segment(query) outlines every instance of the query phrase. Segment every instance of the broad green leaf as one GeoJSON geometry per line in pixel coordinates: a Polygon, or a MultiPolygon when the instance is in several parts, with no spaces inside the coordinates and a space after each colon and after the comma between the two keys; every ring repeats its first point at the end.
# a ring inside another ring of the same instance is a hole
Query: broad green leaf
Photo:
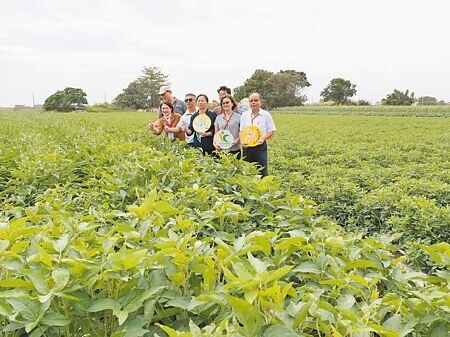
{"type": "Polygon", "coordinates": [[[29,297],[29,295],[27,291],[25,289],[19,288],[20,289],[16,289],[0,292],[0,298],[8,299],[9,298],[25,298],[29,297]]]}
{"type": "Polygon", "coordinates": [[[251,304],[246,301],[236,297],[228,295],[225,296],[229,304],[231,305],[233,313],[239,321],[243,326],[243,333],[246,337],[257,336],[262,327],[264,323],[263,317],[259,311],[254,308],[251,304]]]}
{"type": "Polygon", "coordinates": [[[0,287],[7,288],[22,288],[29,289],[33,288],[33,284],[31,282],[20,279],[16,279],[8,278],[9,279],[4,279],[0,280],[0,287]]]}
{"type": "Polygon", "coordinates": [[[253,287],[246,290],[245,290],[244,294],[244,298],[245,298],[247,302],[252,303],[257,297],[259,292],[257,288],[253,287]]]}
{"type": "Polygon", "coordinates": [[[337,303],[338,307],[345,309],[351,309],[356,302],[355,298],[353,295],[349,294],[344,294],[346,295],[342,295],[338,298],[337,303]]]}
{"type": "Polygon", "coordinates": [[[238,262],[233,265],[233,268],[237,275],[240,279],[240,281],[245,281],[250,280],[254,278],[254,276],[246,267],[243,263],[239,262],[238,262]]]}
{"type": "Polygon", "coordinates": [[[271,326],[263,328],[263,330],[261,334],[260,333],[260,337],[300,337],[302,336],[296,333],[285,325],[271,325],[271,326]]]}
{"type": "Polygon", "coordinates": [[[305,262],[303,263],[302,263],[295,268],[294,267],[293,272],[306,273],[310,273],[317,274],[321,273],[321,272],[317,266],[317,265],[312,262],[305,262]]]}
{"type": "Polygon", "coordinates": [[[33,269],[23,273],[31,280],[31,281],[38,292],[42,294],[47,294],[49,290],[47,283],[42,273],[39,269],[33,269]]]}
{"type": "Polygon", "coordinates": [[[43,324],[50,326],[65,326],[70,324],[70,319],[63,315],[59,313],[53,312],[47,312],[43,317],[40,323],[43,324]]]}
{"type": "Polygon", "coordinates": [[[369,323],[368,325],[372,330],[373,331],[384,336],[389,337],[400,337],[399,333],[393,330],[377,324],[369,323]]]}
{"type": "Polygon", "coordinates": [[[251,265],[255,270],[257,274],[261,274],[261,273],[265,272],[268,266],[267,264],[259,259],[255,258],[250,252],[248,255],[248,259],[251,265]]]}
{"type": "Polygon", "coordinates": [[[39,256],[39,261],[46,265],[46,266],[51,267],[52,265],[52,260],[51,256],[45,249],[40,246],[38,246],[39,256]]]}
{"type": "Polygon", "coordinates": [[[68,269],[63,268],[59,268],[52,271],[52,279],[54,280],[57,291],[62,289],[66,286],[68,282],[70,277],[70,273],[68,269]]]}
{"type": "Polygon", "coordinates": [[[359,275],[356,275],[352,274],[354,275],[349,275],[348,277],[355,282],[361,285],[362,285],[367,288],[369,287],[369,285],[366,279],[363,277],[359,275]]]}
{"type": "Polygon", "coordinates": [[[11,309],[7,302],[1,301],[0,301],[0,316],[7,316],[11,314],[11,309]]]}
{"type": "Polygon", "coordinates": [[[449,330],[444,322],[440,322],[436,324],[435,324],[432,329],[431,332],[430,337],[448,337],[449,330]]]}
{"type": "Polygon", "coordinates": [[[40,314],[44,314],[42,311],[42,305],[38,302],[29,299],[19,298],[10,298],[4,300],[9,303],[12,307],[14,312],[18,312],[29,322],[37,323],[36,320],[40,314]]]}
{"type": "Polygon", "coordinates": [[[171,306],[183,309],[183,310],[187,310],[188,307],[191,300],[191,298],[189,297],[183,297],[179,296],[181,297],[176,297],[171,300],[168,302],[167,303],[168,306],[171,306]]]}
{"type": "Polygon", "coordinates": [[[369,260],[358,260],[356,261],[350,261],[345,265],[345,269],[347,270],[355,268],[360,269],[372,268],[377,270],[380,269],[380,266],[374,262],[369,260]]]}
{"type": "Polygon", "coordinates": [[[168,334],[169,337],[192,337],[192,334],[189,332],[179,332],[167,326],[157,323],[155,324],[160,327],[164,332],[168,334]]]}
{"type": "Polygon", "coordinates": [[[8,248],[10,244],[9,240],[6,240],[0,239],[0,252],[2,252],[6,250],[8,248]]]}
{"type": "Polygon", "coordinates": [[[302,323],[304,322],[308,315],[309,310],[312,304],[312,301],[309,302],[301,302],[296,305],[300,308],[298,308],[298,311],[294,318],[293,327],[295,329],[299,328],[302,323]]]}
{"type": "Polygon", "coordinates": [[[269,277],[264,281],[269,282],[279,280],[289,272],[293,267],[294,266],[286,266],[273,270],[268,271],[269,277]]]}
{"type": "Polygon", "coordinates": [[[58,240],[54,242],[54,247],[56,251],[60,253],[63,252],[67,245],[69,240],[69,235],[67,234],[63,234],[58,240]]]}
{"type": "Polygon", "coordinates": [[[112,299],[108,298],[102,298],[100,299],[94,300],[90,305],[87,310],[90,312],[97,312],[107,310],[111,310],[114,312],[118,312],[120,309],[120,304],[116,301],[112,299]]]}

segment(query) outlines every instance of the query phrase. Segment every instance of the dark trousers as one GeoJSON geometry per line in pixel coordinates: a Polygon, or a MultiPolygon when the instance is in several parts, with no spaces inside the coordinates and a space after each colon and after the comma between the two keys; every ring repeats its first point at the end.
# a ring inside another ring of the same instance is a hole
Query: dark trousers
{"type": "Polygon", "coordinates": [[[237,155],[236,158],[236,159],[240,159],[241,157],[241,151],[240,149],[235,151],[230,151],[228,152],[232,155],[237,155]]]}
{"type": "Polygon", "coordinates": [[[255,147],[244,148],[243,151],[243,159],[248,162],[256,163],[259,167],[258,167],[263,178],[264,177],[268,175],[268,161],[267,144],[265,141],[264,143],[255,147]]]}

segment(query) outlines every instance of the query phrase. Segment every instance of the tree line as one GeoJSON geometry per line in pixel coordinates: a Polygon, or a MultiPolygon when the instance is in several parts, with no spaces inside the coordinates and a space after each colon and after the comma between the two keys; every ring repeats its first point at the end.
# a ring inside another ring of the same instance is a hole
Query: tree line
{"type": "MultiPolygon", "coordinates": [[[[305,72],[294,70],[281,70],[276,73],[262,69],[258,69],[240,86],[234,88],[233,93],[236,100],[241,100],[253,92],[259,92],[264,99],[267,108],[273,108],[289,106],[301,106],[307,101],[307,97],[304,93],[305,88],[310,87],[310,83],[305,72]]],[[[117,95],[112,102],[112,106],[121,109],[141,109],[145,110],[158,107],[160,100],[158,91],[161,86],[168,84],[168,75],[164,74],[158,67],[144,67],[141,74],[117,95]]],[[[330,82],[320,93],[321,101],[337,105],[371,105],[367,100],[352,101],[352,97],[357,93],[356,85],[349,80],[341,78],[333,78],[330,82]]],[[[87,105],[86,94],[81,88],[74,88],[68,87],[63,90],[59,90],[47,98],[43,106],[44,110],[69,111],[82,109],[87,105]]],[[[415,103],[419,105],[445,105],[445,101],[438,101],[435,97],[427,96],[415,98],[414,92],[395,90],[380,101],[382,105],[411,105],[415,103]]]]}

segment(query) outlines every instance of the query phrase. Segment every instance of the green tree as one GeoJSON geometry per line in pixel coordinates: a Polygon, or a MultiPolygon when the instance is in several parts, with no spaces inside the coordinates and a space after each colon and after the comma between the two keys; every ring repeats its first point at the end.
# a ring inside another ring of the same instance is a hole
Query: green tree
{"type": "Polygon", "coordinates": [[[158,107],[160,100],[158,93],[160,86],[167,84],[167,80],[168,76],[163,73],[158,67],[145,67],[142,71],[142,75],[132,82],[113,100],[113,104],[121,108],[142,109],[146,109],[156,107],[158,107]]]}
{"type": "Polygon", "coordinates": [[[430,96],[423,96],[418,98],[417,97],[416,101],[418,105],[437,105],[438,103],[438,102],[437,98],[430,96]]]}
{"type": "Polygon", "coordinates": [[[270,92],[269,98],[271,103],[270,105],[274,107],[291,106],[297,106],[302,105],[307,99],[306,95],[302,95],[302,91],[304,87],[310,86],[310,83],[307,81],[305,72],[300,72],[293,70],[281,70],[280,72],[272,75],[268,81],[270,92]]]}
{"type": "Polygon", "coordinates": [[[349,102],[349,99],[355,95],[357,91],[356,89],[356,85],[351,83],[350,81],[342,78],[333,78],[330,82],[323,90],[320,94],[324,102],[332,101],[335,104],[341,105],[349,102]]]}
{"type": "Polygon", "coordinates": [[[413,104],[415,99],[414,98],[414,93],[409,94],[409,91],[407,90],[404,92],[394,89],[394,93],[388,94],[386,98],[382,99],[381,103],[384,105],[407,106],[409,106],[413,104]]]}
{"type": "Polygon", "coordinates": [[[78,88],[68,87],[61,91],[60,90],[56,92],[47,98],[44,103],[43,108],[48,111],[59,111],[64,112],[73,111],[79,109],[83,109],[87,103],[86,94],[82,89],[78,88]]]}
{"type": "Polygon", "coordinates": [[[269,79],[273,74],[273,73],[266,70],[261,69],[257,69],[250,78],[247,79],[242,86],[237,87],[233,91],[235,99],[240,100],[244,98],[249,96],[252,92],[258,92],[266,100],[269,94],[269,89],[267,83],[269,79]]]}
{"type": "Polygon", "coordinates": [[[234,89],[234,95],[237,100],[247,97],[254,92],[258,92],[262,97],[267,105],[272,108],[277,107],[302,105],[307,100],[306,96],[301,94],[303,89],[311,85],[308,81],[305,73],[292,70],[281,70],[277,73],[270,72],[266,70],[257,69],[252,76],[245,81],[243,85],[234,89]]]}

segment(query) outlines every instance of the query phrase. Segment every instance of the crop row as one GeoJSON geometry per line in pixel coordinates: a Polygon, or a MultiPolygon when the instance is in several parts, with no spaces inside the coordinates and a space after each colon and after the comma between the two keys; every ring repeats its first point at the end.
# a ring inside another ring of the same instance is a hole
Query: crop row
{"type": "Polygon", "coordinates": [[[418,255],[417,244],[426,243],[450,242],[450,232],[448,228],[450,222],[450,173],[449,169],[450,137],[450,126],[444,118],[416,118],[361,116],[296,116],[294,123],[289,115],[277,116],[279,124],[284,126],[283,131],[278,133],[271,148],[271,162],[272,172],[283,178],[284,184],[304,197],[310,198],[318,204],[319,214],[324,215],[349,229],[372,235],[381,233],[401,235],[400,243],[407,244],[411,259],[416,258],[419,265],[425,266],[427,261],[418,255]],[[281,145],[289,142],[289,146],[281,145]]]}
{"type": "Polygon", "coordinates": [[[314,213],[321,208],[297,193],[295,184],[285,186],[293,172],[274,164],[280,159],[273,153],[273,171],[284,170],[277,177],[257,178],[254,166],[225,156],[217,162],[196,152],[148,135],[145,129],[145,114],[104,114],[90,115],[40,114],[2,117],[0,189],[0,330],[4,336],[19,336],[25,332],[32,336],[221,336],[399,336],[445,336],[450,328],[449,266],[450,246],[445,243],[419,246],[431,259],[428,275],[405,264],[406,256],[393,243],[396,237],[382,236],[375,238],[352,233],[314,213]]]}
{"type": "Polygon", "coordinates": [[[290,114],[324,115],[355,115],[378,116],[391,116],[422,117],[450,117],[450,106],[385,106],[381,105],[363,106],[338,106],[316,105],[304,105],[306,106],[292,107],[285,107],[274,110],[275,113],[290,114]]]}

